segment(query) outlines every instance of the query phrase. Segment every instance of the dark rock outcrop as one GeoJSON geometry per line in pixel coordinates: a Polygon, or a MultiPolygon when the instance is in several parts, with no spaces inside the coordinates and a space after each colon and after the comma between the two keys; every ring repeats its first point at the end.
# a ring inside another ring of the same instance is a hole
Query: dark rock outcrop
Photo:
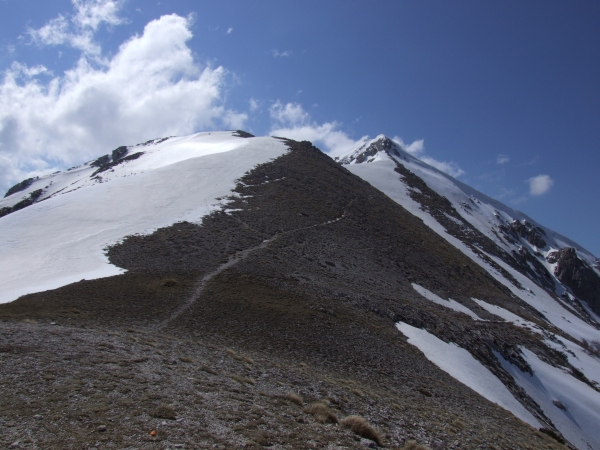
{"type": "Polygon", "coordinates": [[[18,183],[10,188],[6,193],[4,197],[5,198],[13,194],[24,190],[31,186],[35,180],[34,178],[28,178],[18,183]]]}
{"type": "Polygon", "coordinates": [[[233,134],[233,136],[243,138],[250,138],[255,137],[254,135],[243,130],[236,130],[233,134]]]}
{"type": "Polygon", "coordinates": [[[579,258],[574,248],[568,247],[557,252],[553,252],[549,257],[549,262],[555,261],[559,262],[555,269],[555,274],[560,281],[570,288],[577,297],[587,302],[591,309],[598,314],[600,314],[600,278],[594,270],[584,261],[579,258]]]}
{"type": "Polygon", "coordinates": [[[540,248],[544,248],[547,244],[542,236],[546,233],[539,227],[535,227],[526,221],[522,223],[516,220],[510,224],[510,229],[515,237],[518,236],[523,238],[527,240],[530,244],[540,248]]]}
{"type": "Polygon", "coordinates": [[[43,193],[43,189],[37,189],[29,194],[29,196],[23,199],[11,207],[4,207],[0,209],[0,218],[14,212],[25,208],[31,205],[36,202],[43,193]]]}

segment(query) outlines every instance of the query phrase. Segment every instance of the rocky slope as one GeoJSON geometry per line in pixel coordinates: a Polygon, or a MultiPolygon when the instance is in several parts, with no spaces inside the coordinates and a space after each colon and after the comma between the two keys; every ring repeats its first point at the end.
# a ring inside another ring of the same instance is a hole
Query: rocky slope
{"type": "MultiPolygon", "coordinates": [[[[3,409],[0,413],[1,444],[17,448],[231,448],[267,446],[275,448],[359,448],[365,445],[401,448],[413,439],[432,448],[551,448],[598,446],[584,422],[579,433],[557,415],[595,418],[593,410],[586,416],[566,399],[550,398],[553,410],[521,381],[520,374],[530,374],[547,383],[535,357],[551,368],[558,367],[593,403],[599,394],[598,360],[582,347],[600,335],[585,307],[557,295],[547,280],[557,282],[524,256],[490,237],[490,231],[467,221],[451,199],[436,192],[424,177],[392,156],[409,157],[383,139],[366,146],[351,161],[386,169],[398,184],[410,187],[426,219],[357,170],[360,164],[340,165],[308,143],[230,133],[212,140],[227,142],[231,150],[195,159],[211,158],[211,170],[219,171],[243,139],[247,149],[272,148],[272,154],[240,175],[232,189],[200,221],[183,220],[149,231],[128,234],[105,249],[109,263],[124,273],[62,284],[56,289],[30,293],[0,307],[3,409]],[[435,360],[409,330],[414,329],[468,354],[450,362],[460,373],[435,360]],[[337,421],[358,413],[378,431],[380,438],[366,439],[337,421]],[[466,366],[477,369],[489,387],[496,380],[501,388],[485,389],[459,371],[466,366]],[[443,222],[446,232],[431,226],[430,217],[443,222]],[[561,326],[555,307],[573,327],[561,326]]],[[[0,220],[0,228],[25,217],[31,222],[45,214],[63,193],[46,191],[48,201],[12,211],[0,220]]],[[[85,173],[91,187],[119,182],[118,163],[97,174],[98,165],[89,164],[72,172],[85,173]]],[[[49,181],[39,179],[6,197],[9,208],[49,181]]],[[[150,141],[132,164],[142,164],[167,142],[150,141]]],[[[127,148],[102,162],[101,168],[136,152],[127,148]]],[[[201,199],[193,184],[187,185],[187,197],[201,199]]],[[[5,257],[2,268],[5,277],[10,260],[5,257]]],[[[172,178],[161,188],[175,189],[172,178]]]]}

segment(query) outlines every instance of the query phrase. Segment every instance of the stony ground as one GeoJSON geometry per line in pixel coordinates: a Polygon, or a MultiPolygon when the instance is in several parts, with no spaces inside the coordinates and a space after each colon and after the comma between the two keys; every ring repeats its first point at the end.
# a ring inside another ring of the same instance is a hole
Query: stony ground
{"type": "MultiPolygon", "coordinates": [[[[462,385],[432,364],[393,327],[398,320],[423,327],[446,341],[459,342],[500,377],[507,377],[491,354],[495,349],[519,363],[514,347],[524,344],[547,360],[560,360],[561,355],[549,353],[534,334],[499,321],[474,323],[470,318],[435,305],[420,297],[410,285],[415,282],[446,298],[450,294],[482,317],[494,319],[471,300],[473,296],[500,305],[536,322],[540,316],[508,294],[507,290],[402,208],[308,144],[290,142],[290,154],[259,167],[240,180],[226,212],[215,213],[199,224],[179,223],[146,236],[133,236],[107,251],[111,261],[129,272],[115,277],[80,282],[55,290],[27,296],[0,308],[0,446],[11,448],[238,448],[258,446],[277,448],[362,448],[373,444],[335,422],[351,415],[361,415],[380,433],[382,446],[401,449],[410,439],[434,449],[565,449],[558,441],[536,430],[462,385]],[[330,412],[322,424],[306,407],[318,401],[330,412]]],[[[529,410],[544,420],[536,404],[529,402],[529,410]]],[[[515,396],[525,394],[507,380],[515,396]]]]}

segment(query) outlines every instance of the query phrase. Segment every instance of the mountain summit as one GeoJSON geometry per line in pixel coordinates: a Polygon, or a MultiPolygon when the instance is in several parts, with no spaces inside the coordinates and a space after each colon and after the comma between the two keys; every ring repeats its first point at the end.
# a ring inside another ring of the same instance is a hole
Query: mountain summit
{"type": "Polygon", "coordinates": [[[417,159],[385,135],[364,142],[334,160],[309,143],[274,137],[255,137],[239,130],[159,139],[135,146],[122,147],[77,168],[17,184],[1,202],[0,320],[3,379],[2,443],[16,447],[75,448],[92,445],[120,448],[232,448],[268,446],[276,448],[445,448],[600,449],[600,338],[597,259],[579,245],[417,159]]]}

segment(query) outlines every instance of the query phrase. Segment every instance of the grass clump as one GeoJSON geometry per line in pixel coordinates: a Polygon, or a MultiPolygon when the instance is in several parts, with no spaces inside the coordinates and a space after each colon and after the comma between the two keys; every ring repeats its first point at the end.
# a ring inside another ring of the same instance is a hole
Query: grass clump
{"type": "Polygon", "coordinates": [[[241,384],[250,384],[254,385],[255,384],[255,380],[238,375],[230,375],[229,377],[234,380],[241,384]]]}
{"type": "Polygon", "coordinates": [[[166,279],[161,282],[161,286],[166,287],[173,287],[177,285],[177,280],[176,280],[172,278],[167,278],[169,279],[166,279]]]}
{"type": "Polygon", "coordinates": [[[293,392],[290,392],[286,394],[285,398],[290,401],[300,406],[303,404],[303,398],[299,395],[293,392]]]}
{"type": "Polygon", "coordinates": [[[382,439],[378,431],[366,421],[363,417],[356,415],[352,415],[345,418],[340,421],[340,426],[350,430],[356,434],[362,437],[370,440],[374,442],[381,447],[382,443],[382,439]]]}
{"type": "Polygon", "coordinates": [[[156,408],[152,413],[151,416],[155,418],[174,420],[176,419],[176,413],[173,407],[169,405],[163,403],[156,408]]]}
{"type": "Polygon", "coordinates": [[[334,412],[327,406],[324,403],[318,402],[311,404],[303,410],[305,413],[310,414],[320,423],[331,423],[336,424],[338,423],[338,419],[334,412]]]}

